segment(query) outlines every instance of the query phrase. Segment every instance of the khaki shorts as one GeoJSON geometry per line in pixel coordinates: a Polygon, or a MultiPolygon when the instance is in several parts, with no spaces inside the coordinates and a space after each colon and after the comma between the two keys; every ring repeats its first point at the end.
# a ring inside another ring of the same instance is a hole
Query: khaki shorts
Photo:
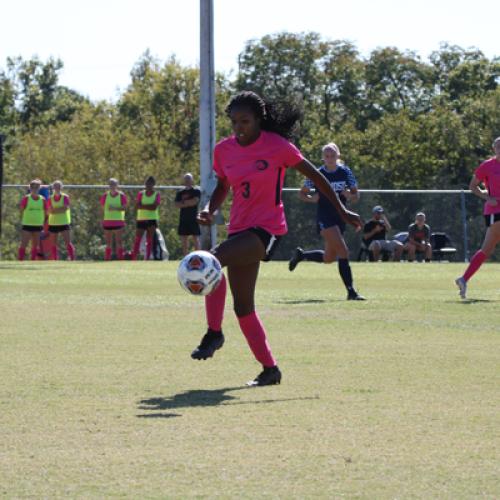
{"type": "Polygon", "coordinates": [[[375,240],[370,243],[369,248],[370,252],[374,250],[374,248],[378,247],[381,251],[394,252],[397,247],[402,245],[401,243],[395,240],[375,240]]]}

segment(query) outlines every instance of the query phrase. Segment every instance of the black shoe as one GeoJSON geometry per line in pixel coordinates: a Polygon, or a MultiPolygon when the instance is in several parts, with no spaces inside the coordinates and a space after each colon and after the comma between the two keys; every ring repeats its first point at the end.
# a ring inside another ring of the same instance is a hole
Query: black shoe
{"type": "Polygon", "coordinates": [[[293,271],[295,269],[299,262],[303,261],[303,249],[299,247],[297,247],[292,257],[289,261],[289,271],[293,271]]]}
{"type": "Polygon", "coordinates": [[[348,292],[347,300],[352,300],[363,301],[367,299],[363,296],[359,294],[354,290],[348,292]]]}
{"type": "Polygon", "coordinates": [[[277,365],[273,367],[264,367],[263,371],[257,376],[255,380],[247,382],[247,386],[260,386],[273,385],[280,384],[282,375],[277,365]]]}
{"type": "Polygon", "coordinates": [[[207,333],[203,337],[199,346],[190,354],[193,359],[201,360],[201,359],[205,360],[213,356],[214,352],[222,347],[224,343],[224,337],[223,333],[208,329],[207,333]]]}

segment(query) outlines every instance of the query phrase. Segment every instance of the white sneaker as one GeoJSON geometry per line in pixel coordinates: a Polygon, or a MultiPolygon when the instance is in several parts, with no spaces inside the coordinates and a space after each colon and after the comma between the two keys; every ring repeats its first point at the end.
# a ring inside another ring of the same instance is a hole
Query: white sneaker
{"type": "Polygon", "coordinates": [[[455,279],[455,282],[459,289],[459,292],[460,296],[462,299],[466,299],[467,284],[463,277],[462,277],[455,279]]]}

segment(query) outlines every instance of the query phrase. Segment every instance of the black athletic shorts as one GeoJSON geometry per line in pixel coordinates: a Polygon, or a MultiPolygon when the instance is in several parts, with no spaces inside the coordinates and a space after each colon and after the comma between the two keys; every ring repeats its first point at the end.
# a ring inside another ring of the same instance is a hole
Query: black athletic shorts
{"type": "Polygon", "coordinates": [[[249,231],[257,235],[264,245],[265,249],[265,257],[261,260],[265,262],[270,261],[279,243],[281,236],[277,236],[271,234],[265,230],[259,227],[253,227],[246,230],[234,233],[228,234],[228,239],[234,237],[247,231],[249,231]]]}
{"type": "Polygon", "coordinates": [[[323,211],[317,214],[317,231],[319,235],[322,230],[326,229],[330,227],[338,226],[341,233],[343,234],[346,228],[346,224],[337,212],[336,210],[331,210],[327,212],[323,211]]]}
{"type": "Polygon", "coordinates": [[[123,229],[126,227],[124,226],[103,226],[103,229],[106,231],[110,231],[123,229]]]}
{"type": "Polygon", "coordinates": [[[39,226],[23,225],[22,228],[23,231],[32,232],[40,232],[43,230],[43,226],[39,226]]]}
{"type": "Polygon", "coordinates": [[[63,232],[67,230],[70,230],[70,225],[49,225],[48,230],[51,233],[58,233],[63,232]]]}
{"type": "Polygon", "coordinates": [[[496,213],[494,214],[484,215],[486,226],[489,227],[496,222],[500,221],[500,213],[496,213]]]}
{"type": "Polygon", "coordinates": [[[154,227],[156,228],[158,224],[157,225],[157,220],[139,220],[141,221],[137,221],[136,226],[137,229],[147,229],[150,227],[154,227]]]}
{"type": "Polygon", "coordinates": [[[184,221],[179,223],[178,230],[178,235],[183,236],[189,236],[193,235],[197,236],[201,235],[200,228],[198,224],[195,219],[194,221],[184,221]]]}

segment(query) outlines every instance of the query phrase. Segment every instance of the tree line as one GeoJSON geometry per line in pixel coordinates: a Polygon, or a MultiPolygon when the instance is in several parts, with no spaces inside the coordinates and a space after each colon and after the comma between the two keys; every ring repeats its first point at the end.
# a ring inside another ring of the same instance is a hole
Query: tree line
{"type": "MultiPolygon", "coordinates": [[[[343,40],[327,40],[316,33],[288,33],[284,32],[248,41],[238,59],[238,69],[235,75],[218,73],[216,77],[217,138],[230,134],[230,126],[223,109],[232,93],[248,88],[276,102],[294,102],[304,114],[294,140],[307,157],[319,164],[322,144],[332,141],[337,143],[347,164],[353,167],[361,187],[379,189],[423,188],[466,188],[474,167],[491,154],[491,140],[500,134],[500,58],[489,59],[479,50],[444,44],[424,61],[416,53],[391,47],[379,48],[364,58],[353,43],[343,40]]],[[[112,175],[125,184],[141,184],[147,175],[154,175],[160,184],[179,184],[183,173],[198,170],[199,160],[198,139],[199,69],[181,65],[174,56],[162,62],[146,50],[131,70],[130,83],[116,102],[95,102],[58,83],[63,61],[52,58],[48,60],[9,58],[0,70],[0,132],[6,136],[4,183],[25,183],[34,176],[49,182],[57,178],[71,184],[103,184],[112,175]]],[[[4,195],[3,256],[14,251],[9,239],[16,238],[18,213],[12,206],[14,192],[4,195]]],[[[98,234],[98,214],[90,209],[91,200],[82,195],[81,219],[81,237],[98,234]]],[[[85,246],[84,257],[96,257],[99,251],[97,243],[85,246]]],[[[173,256],[177,256],[178,248],[175,231],[168,230],[173,256]]],[[[287,186],[299,186],[301,180],[291,171],[287,177],[287,186]]],[[[298,225],[311,225],[298,210],[292,216],[298,225]]],[[[176,212],[170,211],[166,216],[169,224],[175,225],[176,212]]]]}

